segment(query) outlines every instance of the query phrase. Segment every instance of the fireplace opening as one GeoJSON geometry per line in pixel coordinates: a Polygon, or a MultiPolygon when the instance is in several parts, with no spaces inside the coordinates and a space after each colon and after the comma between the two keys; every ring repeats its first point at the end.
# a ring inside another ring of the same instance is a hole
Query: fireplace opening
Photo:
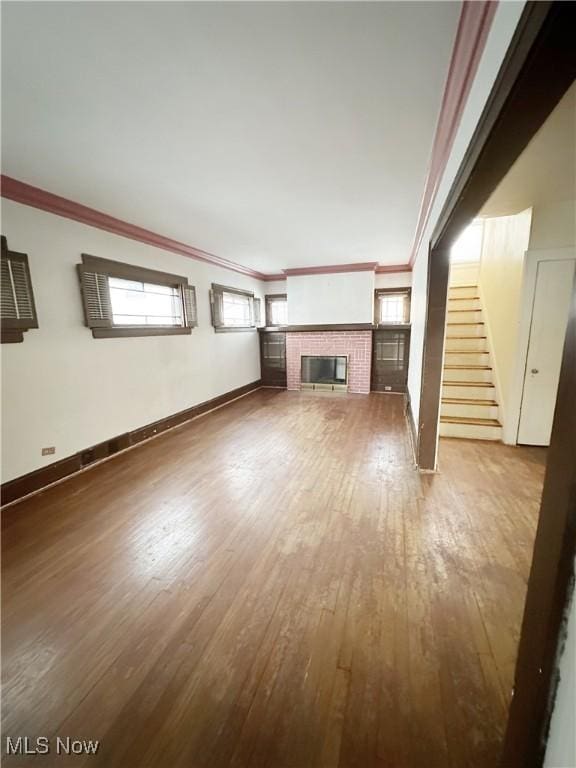
{"type": "Polygon", "coordinates": [[[346,391],[347,387],[347,356],[301,356],[301,388],[314,389],[342,390],[346,391]]]}

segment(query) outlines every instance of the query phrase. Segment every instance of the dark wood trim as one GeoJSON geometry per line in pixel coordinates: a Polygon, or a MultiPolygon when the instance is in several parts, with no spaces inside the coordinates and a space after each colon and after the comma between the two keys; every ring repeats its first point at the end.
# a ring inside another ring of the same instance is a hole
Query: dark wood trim
{"type": "Polygon", "coordinates": [[[270,332],[274,331],[291,332],[314,332],[337,331],[345,331],[374,330],[375,326],[371,323],[358,323],[354,324],[346,324],[302,325],[276,326],[268,326],[257,329],[261,332],[270,332]]]}
{"type": "Polygon", "coordinates": [[[212,283],[211,287],[214,292],[219,293],[233,293],[249,297],[250,298],[254,298],[254,292],[249,290],[212,283]]]}
{"type": "Polygon", "coordinates": [[[82,266],[86,269],[90,271],[121,279],[164,285],[175,287],[182,286],[187,286],[189,283],[187,276],[177,275],[124,262],[120,262],[83,253],[82,256],[82,266]]]}
{"type": "Polygon", "coordinates": [[[565,343],[550,446],[548,452],[546,472],[523,619],[515,674],[514,693],[511,704],[500,768],[540,768],[543,762],[550,721],[558,680],[558,656],[574,582],[574,565],[576,553],[576,397],[576,278],[565,343]]]}
{"type": "Polygon", "coordinates": [[[450,250],[437,250],[429,252],[428,267],[427,298],[419,413],[418,426],[418,436],[416,442],[418,467],[423,470],[435,470],[436,466],[442,380],[446,310],[450,262],[450,250]]]}
{"type": "Polygon", "coordinates": [[[411,400],[409,391],[407,389],[406,393],[406,415],[408,422],[410,430],[411,439],[413,454],[414,462],[417,463],[417,431],[416,424],[414,416],[412,409],[411,400]]]}
{"type": "Polygon", "coordinates": [[[153,336],[180,335],[190,335],[192,331],[192,327],[174,326],[114,326],[112,327],[96,327],[91,329],[93,338],[97,339],[110,338],[144,337],[153,336]]]}
{"type": "Polygon", "coordinates": [[[260,379],[211,399],[132,431],[114,437],[95,446],[80,451],[75,454],[5,483],[1,487],[1,500],[2,506],[11,503],[40,490],[53,483],[68,477],[95,462],[111,456],[207,412],[261,387],[260,379]]]}
{"type": "Polygon", "coordinates": [[[50,464],[20,477],[2,484],[1,489],[1,504],[5,505],[25,496],[79,471],[82,467],[80,453],[74,455],[50,464]]]}
{"type": "Polygon", "coordinates": [[[24,330],[20,329],[11,329],[2,327],[0,330],[0,343],[4,344],[7,343],[19,343],[24,341],[24,330]]]}
{"type": "MultiPolygon", "coordinates": [[[[576,26],[576,4],[559,2],[528,2],[470,144],[433,233],[429,250],[428,293],[418,437],[418,466],[425,469],[435,469],[441,382],[441,352],[445,328],[449,248],[466,225],[471,221],[556,106],[576,77],[576,52],[573,41],[573,30],[576,26]]],[[[576,295],[573,301],[566,339],[538,527],[528,588],[516,670],[515,685],[499,768],[542,768],[557,679],[558,650],[572,586],[576,540],[576,381],[576,295]]]]}

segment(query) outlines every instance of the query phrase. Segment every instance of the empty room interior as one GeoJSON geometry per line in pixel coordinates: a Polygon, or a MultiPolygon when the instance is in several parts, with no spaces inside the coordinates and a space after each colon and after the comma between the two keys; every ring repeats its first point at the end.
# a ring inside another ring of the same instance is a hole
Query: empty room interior
{"type": "Polygon", "coordinates": [[[1,368],[2,380],[2,764],[9,766],[99,766],[113,768],[576,768],[576,602],[572,600],[576,546],[576,6],[573,2],[25,2],[2,2],[1,368]]]}

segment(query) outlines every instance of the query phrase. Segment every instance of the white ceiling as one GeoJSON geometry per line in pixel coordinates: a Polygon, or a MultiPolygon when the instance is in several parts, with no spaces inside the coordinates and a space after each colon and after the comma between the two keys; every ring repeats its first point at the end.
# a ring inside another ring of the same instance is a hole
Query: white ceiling
{"type": "Polygon", "coordinates": [[[482,210],[481,216],[500,216],[516,214],[532,206],[546,205],[576,199],[576,84],[573,84],[491,196],[482,210]]]}
{"type": "Polygon", "coordinates": [[[403,263],[408,260],[460,8],[455,2],[185,3],[96,2],[43,3],[2,3],[3,125],[3,173],[260,271],[277,272],[283,268],[353,262],[403,263]]]}

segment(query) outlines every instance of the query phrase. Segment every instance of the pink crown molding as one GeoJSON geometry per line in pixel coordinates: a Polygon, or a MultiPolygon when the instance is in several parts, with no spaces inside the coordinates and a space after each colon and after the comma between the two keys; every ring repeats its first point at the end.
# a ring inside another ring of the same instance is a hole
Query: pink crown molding
{"type": "Polygon", "coordinates": [[[408,263],[401,265],[378,265],[375,270],[376,274],[391,273],[412,272],[412,265],[408,263]]]}
{"type": "Polygon", "coordinates": [[[326,274],[369,270],[384,271],[407,271],[408,266],[397,267],[379,266],[374,262],[283,270],[282,274],[265,274],[222,258],[184,243],[174,240],[63,197],[1,174],[1,196],[18,203],[32,207],[137,241],[191,258],[212,264],[265,282],[284,281],[288,275],[305,274],[326,274]]]}
{"type": "Polygon", "coordinates": [[[286,277],[294,276],[315,275],[342,273],[358,272],[363,271],[375,271],[378,262],[358,262],[356,263],[340,264],[336,265],[318,266],[284,269],[283,271],[286,277]]]}
{"type": "Polygon", "coordinates": [[[274,275],[267,275],[235,263],[186,244],[163,236],[141,227],[124,221],[102,212],[9,177],[1,175],[1,196],[16,202],[43,210],[62,217],[66,218],[134,240],[246,275],[262,281],[277,279],[274,275]]]}
{"type": "Polygon", "coordinates": [[[498,0],[464,0],[455,39],[434,139],[428,173],[426,179],[410,260],[410,267],[414,264],[453,144],[472,84],[474,80],[498,4],[498,0]]]}

